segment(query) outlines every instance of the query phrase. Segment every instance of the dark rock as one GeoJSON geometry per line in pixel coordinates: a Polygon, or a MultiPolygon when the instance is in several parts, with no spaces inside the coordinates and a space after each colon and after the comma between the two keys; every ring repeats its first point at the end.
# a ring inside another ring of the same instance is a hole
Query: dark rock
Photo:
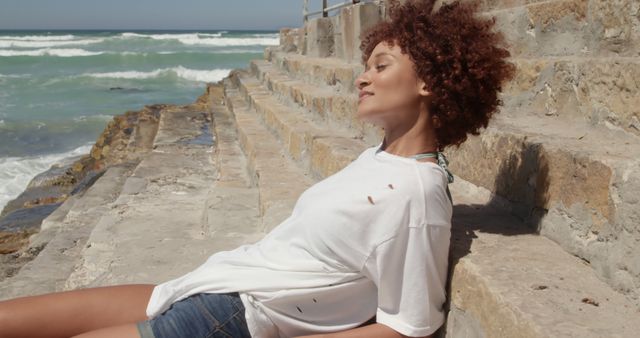
{"type": "Polygon", "coordinates": [[[45,204],[32,207],[15,210],[9,213],[0,220],[0,232],[11,232],[30,231],[39,229],[42,220],[52,213],[56,208],[62,204],[60,201],[59,203],[45,204]]]}

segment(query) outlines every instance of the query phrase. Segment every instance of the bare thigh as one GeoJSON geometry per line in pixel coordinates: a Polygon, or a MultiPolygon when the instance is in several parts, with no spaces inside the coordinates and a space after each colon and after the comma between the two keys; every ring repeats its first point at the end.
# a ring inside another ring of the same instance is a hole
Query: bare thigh
{"type": "Polygon", "coordinates": [[[81,333],[106,327],[119,326],[147,319],[145,311],[154,285],[148,284],[132,284],[115,286],[81,289],[35,296],[23,297],[0,302],[0,337],[70,337],[81,333]]]}

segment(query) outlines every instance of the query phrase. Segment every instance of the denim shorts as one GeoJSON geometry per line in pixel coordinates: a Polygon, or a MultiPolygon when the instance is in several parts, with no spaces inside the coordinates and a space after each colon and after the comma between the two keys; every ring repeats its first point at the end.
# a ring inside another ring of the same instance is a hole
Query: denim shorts
{"type": "Polygon", "coordinates": [[[244,306],[237,292],[231,293],[202,293],[193,295],[175,303],[163,313],[151,319],[136,323],[141,338],[176,338],[180,337],[199,338],[212,338],[216,337],[237,338],[251,338],[246,322],[244,306]]]}

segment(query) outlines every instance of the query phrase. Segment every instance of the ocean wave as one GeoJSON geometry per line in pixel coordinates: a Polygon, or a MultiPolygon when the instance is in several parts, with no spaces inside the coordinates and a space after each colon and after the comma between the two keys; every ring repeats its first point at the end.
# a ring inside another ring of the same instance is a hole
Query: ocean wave
{"type": "Polygon", "coordinates": [[[261,45],[279,45],[279,38],[256,38],[252,37],[244,38],[232,38],[222,37],[220,38],[206,38],[190,39],[192,38],[178,39],[182,44],[189,45],[196,45],[219,46],[238,46],[261,45]]]}
{"type": "Polygon", "coordinates": [[[226,46],[268,45],[277,45],[279,42],[278,34],[253,34],[247,37],[222,37],[222,33],[200,33],[178,34],[150,34],[128,33],[123,33],[119,36],[122,38],[143,38],[157,40],[176,40],[183,44],[188,45],[226,46]]]}
{"type": "Polygon", "coordinates": [[[109,121],[114,118],[113,117],[112,115],[100,114],[96,114],[98,115],[90,115],[88,116],[84,115],[72,118],[74,122],[85,122],[89,120],[109,121]]]}
{"type": "Polygon", "coordinates": [[[26,50],[0,50],[0,56],[6,57],[23,56],[51,56],[66,57],[87,56],[91,56],[103,54],[105,52],[95,52],[89,51],[82,49],[75,49],[71,48],[67,49],[60,49],[44,48],[46,49],[26,50]]]}
{"type": "Polygon", "coordinates": [[[0,36],[0,40],[26,41],[55,41],[72,40],[77,37],[73,35],[45,35],[23,36],[16,36],[6,35],[4,36],[0,36]]]}
{"type": "Polygon", "coordinates": [[[0,48],[46,48],[66,46],[80,45],[84,45],[97,44],[106,40],[102,38],[97,39],[90,39],[68,40],[52,41],[48,40],[42,41],[33,41],[11,40],[0,40],[0,48]]]}
{"type": "Polygon", "coordinates": [[[92,73],[84,74],[84,76],[99,78],[139,79],[146,79],[155,78],[163,76],[173,75],[190,81],[207,82],[216,82],[228,75],[231,69],[198,70],[190,69],[180,66],[176,67],[159,69],[147,72],[133,71],[114,72],[100,73],[92,73]]]}
{"type": "Polygon", "coordinates": [[[24,78],[29,77],[32,75],[30,74],[0,74],[0,79],[5,78],[24,78]]]}
{"type": "Polygon", "coordinates": [[[221,33],[197,33],[175,34],[146,34],[132,33],[126,32],[119,35],[123,38],[147,38],[155,40],[168,40],[191,39],[196,39],[202,37],[208,38],[215,37],[221,37],[221,33]]]}
{"type": "Polygon", "coordinates": [[[93,144],[87,144],[79,147],[68,152],[31,157],[10,157],[0,158],[0,210],[11,200],[19,195],[27,186],[31,179],[41,172],[49,169],[52,165],[57,163],[66,158],[89,153],[93,144]]]}

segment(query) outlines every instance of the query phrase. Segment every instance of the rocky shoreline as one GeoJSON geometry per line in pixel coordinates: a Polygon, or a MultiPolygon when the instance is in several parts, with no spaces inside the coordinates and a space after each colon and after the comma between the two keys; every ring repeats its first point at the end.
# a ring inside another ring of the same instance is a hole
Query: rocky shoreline
{"type": "MultiPolygon", "coordinates": [[[[153,140],[158,129],[160,111],[175,105],[161,104],[146,105],[140,110],[127,112],[113,117],[99,136],[88,154],[66,158],[55,164],[48,170],[37,175],[32,179],[25,190],[16,198],[8,202],[0,214],[0,281],[17,273],[23,265],[34,259],[46,245],[46,241],[34,241],[35,235],[40,233],[42,222],[73,196],[80,196],[111,167],[117,165],[136,165],[153,147],[153,140]]],[[[204,95],[194,103],[203,103],[204,95]]]]}

